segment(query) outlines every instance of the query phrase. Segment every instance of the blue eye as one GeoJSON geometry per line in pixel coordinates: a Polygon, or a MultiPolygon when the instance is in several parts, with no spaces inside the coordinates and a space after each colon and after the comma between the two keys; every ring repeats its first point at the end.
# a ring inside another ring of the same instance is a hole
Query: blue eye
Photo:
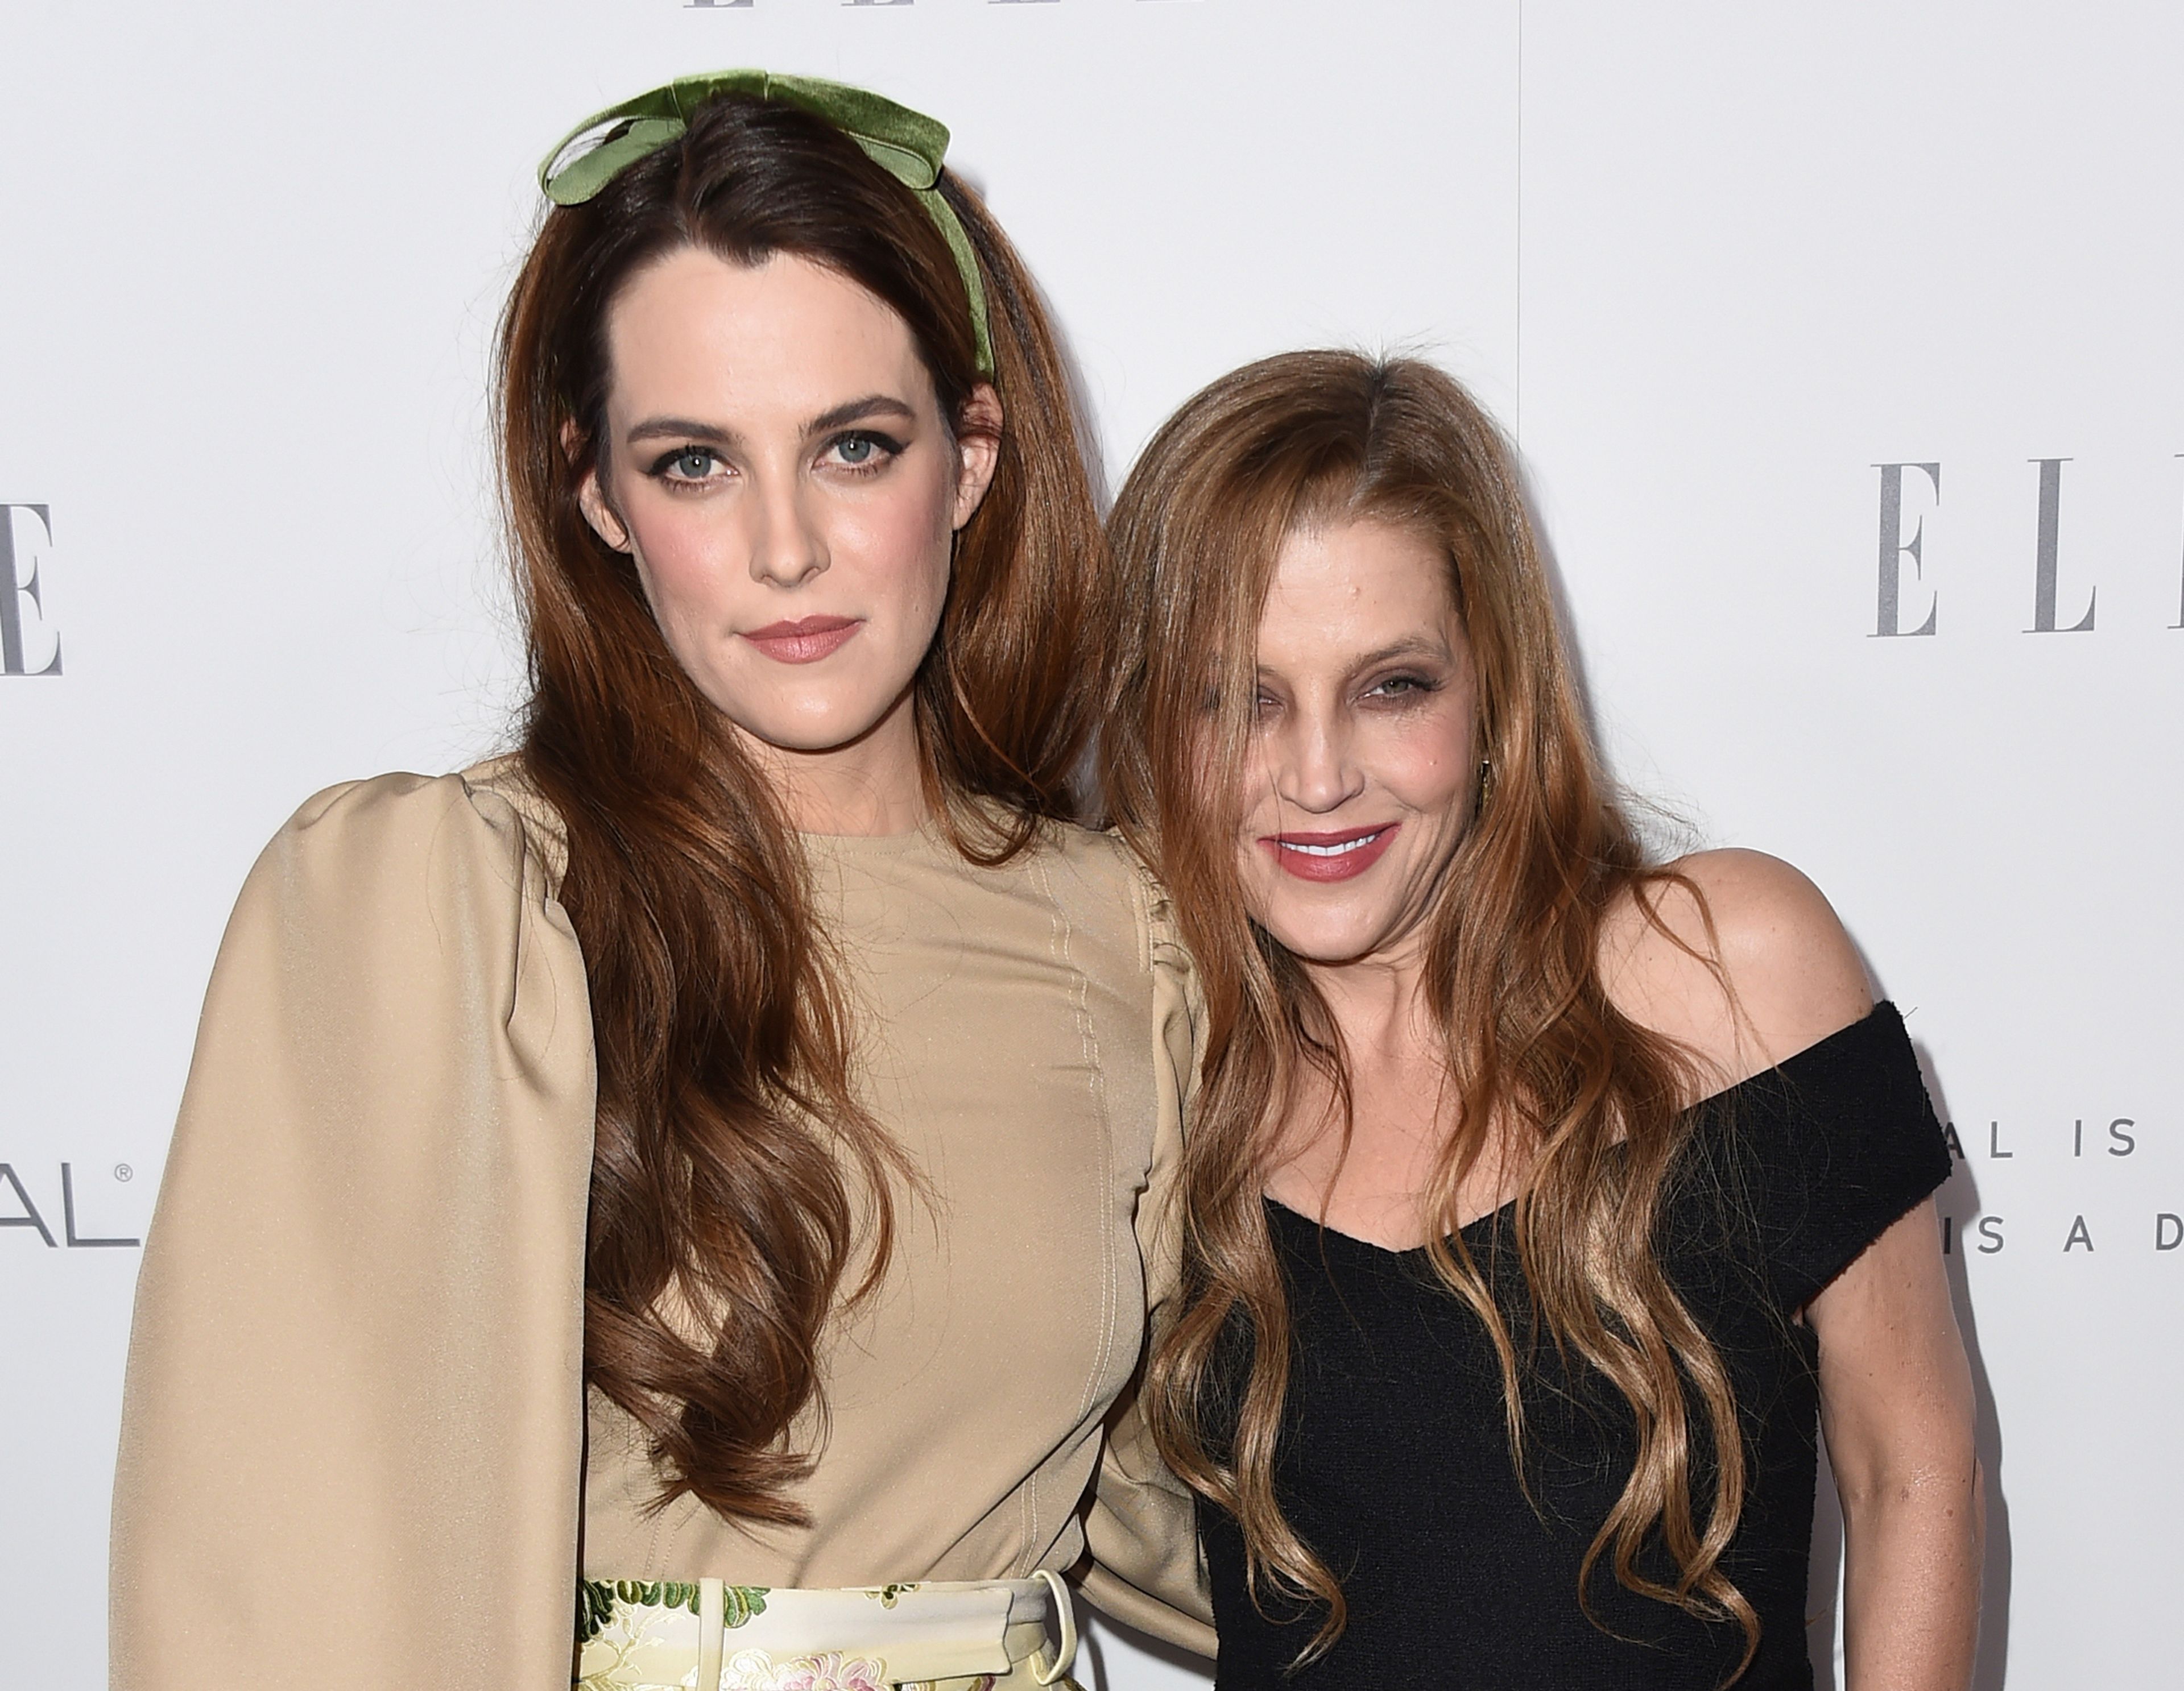
{"type": "Polygon", "coordinates": [[[835,437],[826,447],[827,460],[836,467],[853,472],[876,473],[903,451],[902,442],[875,431],[861,430],[835,437]]]}
{"type": "Polygon", "coordinates": [[[705,479],[717,460],[710,449],[695,446],[681,448],[671,453],[659,466],[659,473],[670,475],[676,479],[694,481],[705,479]]]}

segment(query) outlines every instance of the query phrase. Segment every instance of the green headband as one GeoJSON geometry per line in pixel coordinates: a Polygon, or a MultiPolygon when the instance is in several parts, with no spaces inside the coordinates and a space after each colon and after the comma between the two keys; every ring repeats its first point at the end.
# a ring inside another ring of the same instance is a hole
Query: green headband
{"type": "Polygon", "coordinates": [[[683,136],[699,105],[717,94],[738,93],[791,104],[827,120],[849,135],[867,155],[914,192],[949,246],[969,298],[978,374],[991,378],[994,368],[985,292],[973,250],[959,218],[937,187],[950,134],[944,125],[868,91],[821,79],[739,70],[682,77],[599,112],[577,125],[543,160],[538,172],[541,188],[553,203],[566,207],[587,202],[624,168],[683,136]],[[585,136],[609,123],[620,125],[603,140],[564,164],[563,155],[585,136]]]}

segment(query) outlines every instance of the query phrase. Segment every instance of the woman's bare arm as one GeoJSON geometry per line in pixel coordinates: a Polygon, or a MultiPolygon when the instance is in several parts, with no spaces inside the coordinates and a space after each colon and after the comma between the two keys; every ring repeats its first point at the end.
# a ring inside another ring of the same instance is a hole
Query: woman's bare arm
{"type": "MultiPolygon", "coordinates": [[[[1841,1498],[1846,1530],[1847,1691],[1961,1691],[1970,1682],[1976,1638],[1983,1512],[1970,1371],[1946,1282],[1934,1207],[1925,1202],[1885,1232],[1805,1311],[1819,1340],[1823,1427],[1841,1498]]],[[[1711,928],[1686,893],[1665,889],[1655,906],[1666,935],[1633,907],[1616,913],[1602,958],[1611,997],[1634,1019],[1681,1041],[1707,1067],[1701,1085],[1724,1085],[1785,1058],[1864,1015],[1873,1003],[1861,961],[1825,897],[1792,866],[1758,853],[1716,850],[1677,865],[1704,898],[1711,928]]]]}
{"type": "Polygon", "coordinates": [[[1944,1273],[1938,1225],[1930,1201],[1897,1222],[1814,1301],[1807,1314],[1819,1339],[1823,1428],[1844,1516],[1847,1691],[1964,1691],[1975,1654],[1984,1517],[1982,1477],[1975,1449],[1972,1381],[1944,1273]]]}

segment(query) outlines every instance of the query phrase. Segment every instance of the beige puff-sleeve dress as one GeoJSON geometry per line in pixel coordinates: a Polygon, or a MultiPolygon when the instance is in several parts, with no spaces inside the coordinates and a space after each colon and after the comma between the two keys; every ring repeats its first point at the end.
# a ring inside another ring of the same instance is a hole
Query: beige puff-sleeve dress
{"type": "Polygon", "coordinates": [[[808,1528],[747,1529],[686,1499],[658,1510],[658,1479],[631,1422],[582,1388],[581,1318],[594,1071],[582,956],[553,893],[559,845],[553,822],[504,765],[458,777],[388,776],[320,794],[283,828],[250,875],[220,949],[139,1283],[114,1504],[112,1653],[116,1690],[561,1691],[569,1685],[577,1577],[825,1588],[1075,1571],[1101,1608],[1203,1655],[1212,1644],[1188,1498],[1150,1453],[1129,1396],[1149,1330],[1175,1290],[1177,1249],[1167,1204],[1195,1051],[1190,976],[1157,889],[1112,838],[1071,828],[1002,869],[976,869],[930,836],[807,839],[820,909],[849,960],[860,1001],[861,1082],[934,1194],[900,1200],[898,1249],[877,1295],[826,1334],[823,1403],[793,1433],[818,1460],[799,1493],[808,1528]]]}

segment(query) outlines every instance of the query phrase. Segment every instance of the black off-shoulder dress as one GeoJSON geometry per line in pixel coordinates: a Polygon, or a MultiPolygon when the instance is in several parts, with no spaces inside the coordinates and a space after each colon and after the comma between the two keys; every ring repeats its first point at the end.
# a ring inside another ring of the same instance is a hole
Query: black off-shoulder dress
{"type": "MultiPolygon", "coordinates": [[[[1269,1224],[1289,1283],[1296,1350],[1277,1457],[1276,1485],[1290,1521],[1343,1582],[1348,1628],[1325,1656],[1291,1675],[1284,1671],[1318,1627],[1320,1614],[1269,1599],[1263,1615],[1246,1590],[1241,1536],[1228,1516],[1208,1508],[1201,1516],[1218,1630],[1221,1691],[1386,1691],[1394,1687],[1712,1691],[1736,1667],[1744,1633],[1632,1593],[1597,1568],[1588,1591],[1597,1627],[1579,1605],[1580,1560],[1631,1471],[1636,1443],[1627,1405],[1603,1379],[1544,1343],[1535,1354],[1525,1406],[1532,1506],[1518,1481],[1506,1432],[1499,1371],[1483,1326],[1435,1280],[1423,1251],[1392,1252],[1338,1233],[1270,1201],[1269,1224]]],[[[1796,1315],[1876,1238],[1947,1177],[1951,1162],[1900,1016],[1885,1004],[1864,1020],[1699,1105],[1658,1237],[1669,1275],[1731,1371],[1752,1464],[1746,1508],[1724,1567],[1759,1614],[1761,1642],[1738,1691],[1810,1691],[1805,1621],[1818,1432],[1816,1341],[1796,1315]]],[[[1526,1306],[1506,1209],[1464,1230],[1523,1349],[1526,1306]]],[[[1234,1375],[1217,1373],[1208,1405],[1234,1402],[1234,1375]]],[[[1646,1566],[1662,1576],[1672,1566],[1656,1543],[1646,1566]]],[[[1234,1369],[1249,1354],[1246,1332],[1228,1349],[1234,1369]]]]}

